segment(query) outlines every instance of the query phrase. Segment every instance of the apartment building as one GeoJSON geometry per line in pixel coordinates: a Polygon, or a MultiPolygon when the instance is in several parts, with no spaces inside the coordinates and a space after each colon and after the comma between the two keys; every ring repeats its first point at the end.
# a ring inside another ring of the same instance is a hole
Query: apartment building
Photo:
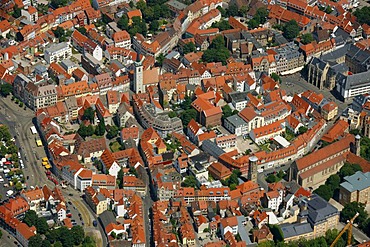
{"type": "Polygon", "coordinates": [[[276,63],[276,73],[279,74],[283,75],[292,74],[297,72],[303,69],[305,62],[303,54],[299,51],[299,48],[295,43],[291,42],[279,47],[271,51],[274,52],[274,56],[276,63]]]}
{"type": "Polygon", "coordinates": [[[45,49],[44,53],[44,57],[48,64],[50,64],[54,62],[60,62],[63,60],[67,59],[72,56],[72,49],[69,45],[69,44],[65,42],[61,42],[63,43],[53,44],[50,47],[45,49]]]}
{"type": "Polygon", "coordinates": [[[45,108],[46,107],[55,105],[57,101],[57,93],[56,86],[52,84],[42,85],[35,85],[32,81],[25,86],[23,93],[24,93],[24,95],[23,102],[30,108],[35,111],[41,108],[45,108]]]}

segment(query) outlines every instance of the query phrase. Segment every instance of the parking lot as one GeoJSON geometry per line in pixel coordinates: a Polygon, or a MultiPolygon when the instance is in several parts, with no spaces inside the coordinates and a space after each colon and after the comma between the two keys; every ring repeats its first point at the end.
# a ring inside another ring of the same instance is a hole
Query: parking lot
{"type": "Polygon", "coordinates": [[[72,204],[74,203],[70,201],[68,201],[66,205],[67,207],[67,215],[71,214],[72,216],[70,217],[73,225],[77,225],[84,226],[85,223],[83,222],[82,217],[82,216],[78,210],[77,211],[76,205],[72,204]]]}

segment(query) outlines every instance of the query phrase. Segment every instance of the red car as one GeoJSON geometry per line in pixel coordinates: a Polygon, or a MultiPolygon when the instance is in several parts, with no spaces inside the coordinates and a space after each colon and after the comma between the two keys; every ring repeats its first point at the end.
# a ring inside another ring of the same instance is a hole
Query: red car
{"type": "Polygon", "coordinates": [[[72,216],[72,215],[73,214],[69,213],[65,215],[69,218],[73,217],[72,216]]]}

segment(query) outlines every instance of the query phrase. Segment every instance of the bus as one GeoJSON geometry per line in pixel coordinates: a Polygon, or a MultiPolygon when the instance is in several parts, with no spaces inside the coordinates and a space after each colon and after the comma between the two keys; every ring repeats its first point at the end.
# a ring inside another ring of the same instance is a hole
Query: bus
{"type": "Polygon", "coordinates": [[[32,134],[36,135],[34,134],[37,134],[37,130],[36,130],[35,126],[32,126],[30,127],[32,134]]]}

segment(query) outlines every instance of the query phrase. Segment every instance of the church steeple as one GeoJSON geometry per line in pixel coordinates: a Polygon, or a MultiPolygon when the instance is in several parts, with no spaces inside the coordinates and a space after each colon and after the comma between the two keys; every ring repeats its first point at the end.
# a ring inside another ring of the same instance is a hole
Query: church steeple
{"type": "Polygon", "coordinates": [[[135,60],[134,65],[135,69],[134,74],[133,91],[136,93],[142,93],[144,92],[143,79],[143,69],[142,60],[140,52],[138,52],[137,55],[136,62],[135,60]]]}

